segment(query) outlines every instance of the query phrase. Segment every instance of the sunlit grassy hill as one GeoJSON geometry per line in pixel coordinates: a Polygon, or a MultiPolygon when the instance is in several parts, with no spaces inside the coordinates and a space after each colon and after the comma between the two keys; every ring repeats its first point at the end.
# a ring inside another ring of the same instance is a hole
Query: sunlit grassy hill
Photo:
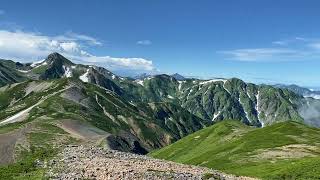
{"type": "Polygon", "coordinates": [[[180,140],[175,143],[149,154],[154,157],[189,164],[199,165],[221,170],[234,174],[250,176],[265,179],[320,179],[320,129],[312,128],[296,122],[282,122],[263,128],[254,128],[246,126],[236,121],[227,120],[216,124],[196,132],[180,140]]]}

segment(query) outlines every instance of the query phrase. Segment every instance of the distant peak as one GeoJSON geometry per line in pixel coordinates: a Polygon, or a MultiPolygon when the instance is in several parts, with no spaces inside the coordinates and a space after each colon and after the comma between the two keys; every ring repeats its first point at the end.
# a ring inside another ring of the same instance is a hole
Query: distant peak
{"type": "Polygon", "coordinates": [[[134,79],[140,79],[141,80],[146,78],[151,77],[151,75],[146,73],[142,73],[142,74],[135,76],[134,79]]]}
{"type": "Polygon", "coordinates": [[[63,57],[64,58],[62,55],[57,52],[54,52],[50,54],[49,53],[48,58],[54,58],[63,57]]]}
{"type": "Polygon", "coordinates": [[[174,77],[176,80],[183,80],[187,79],[183,76],[177,73],[174,74],[170,76],[174,77]]]}
{"type": "Polygon", "coordinates": [[[71,64],[75,64],[73,63],[62,55],[57,52],[55,52],[50,54],[49,54],[45,61],[50,64],[54,62],[57,63],[73,65],[71,64]]]}

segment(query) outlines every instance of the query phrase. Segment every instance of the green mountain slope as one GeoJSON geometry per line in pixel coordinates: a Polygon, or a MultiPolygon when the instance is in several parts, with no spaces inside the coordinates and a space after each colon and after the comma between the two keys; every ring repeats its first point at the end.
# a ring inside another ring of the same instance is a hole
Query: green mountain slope
{"type": "MultiPolygon", "coordinates": [[[[106,143],[115,148],[127,151],[133,151],[137,153],[146,153],[147,151],[167,145],[177,140],[186,135],[203,128],[211,123],[203,120],[193,115],[181,107],[174,104],[159,105],[139,104],[131,103],[114,92],[91,83],[85,83],[80,80],[71,78],[58,79],[42,81],[28,81],[23,83],[5,86],[0,89],[0,98],[1,102],[0,109],[0,126],[15,126],[16,122],[24,125],[35,122],[39,119],[46,119],[57,126],[64,127],[64,120],[70,120],[81,125],[85,123],[116,137],[108,137],[106,143]],[[141,152],[133,150],[138,146],[141,152]],[[121,143],[115,147],[115,143],[119,143],[118,139],[121,143]],[[152,110],[155,106],[156,110],[152,110]]],[[[77,132],[77,129],[72,130],[77,132]]]]}
{"type": "Polygon", "coordinates": [[[246,126],[236,121],[224,121],[192,134],[168,146],[149,154],[157,158],[165,159],[183,163],[204,166],[225,171],[230,173],[255,177],[266,179],[320,179],[320,163],[320,129],[312,128],[296,122],[282,122],[263,128],[254,128],[246,126]]]}
{"type": "Polygon", "coordinates": [[[230,79],[213,79],[209,80],[189,79],[175,79],[175,76],[170,76],[165,74],[150,76],[135,80],[118,76],[107,70],[101,67],[75,64],[58,53],[52,53],[43,61],[39,63],[28,64],[15,63],[11,60],[6,67],[10,67],[9,71],[1,71],[7,78],[0,81],[0,85],[4,85],[23,81],[27,79],[38,80],[46,80],[64,78],[71,78],[80,80],[84,82],[98,85],[114,92],[129,102],[139,103],[170,102],[175,103],[201,119],[208,121],[218,122],[227,119],[237,119],[246,124],[261,127],[273,124],[275,122],[286,120],[302,121],[303,120],[299,112],[299,105],[304,104],[305,98],[288,90],[264,85],[257,85],[243,82],[242,80],[234,78],[230,79]]]}
{"type": "Polygon", "coordinates": [[[210,80],[188,79],[181,81],[177,80],[171,76],[165,75],[158,75],[136,80],[127,85],[120,86],[133,97],[132,101],[155,102],[174,102],[178,104],[200,118],[210,121],[218,122],[227,119],[237,119],[246,124],[259,127],[274,124],[272,123],[287,120],[303,121],[298,111],[299,105],[304,101],[303,97],[288,90],[265,85],[257,85],[243,82],[242,80],[234,78],[230,79],[214,79],[210,80]]]}
{"type": "Polygon", "coordinates": [[[0,87],[5,86],[3,85],[14,83],[21,82],[27,79],[27,78],[23,76],[23,73],[19,72],[17,68],[18,67],[23,68],[18,65],[22,65],[23,64],[12,62],[14,61],[6,60],[1,60],[0,58],[0,87]]]}

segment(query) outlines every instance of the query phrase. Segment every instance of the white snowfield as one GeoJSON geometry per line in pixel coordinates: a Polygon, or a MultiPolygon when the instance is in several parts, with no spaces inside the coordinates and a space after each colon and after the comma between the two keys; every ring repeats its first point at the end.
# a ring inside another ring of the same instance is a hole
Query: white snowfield
{"type": "Polygon", "coordinates": [[[84,82],[89,82],[88,76],[89,72],[89,69],[87,69],[86,73],[85,73],[79,77],[80,80],[84,82]]]}
{"type": "Polygon", "coordinates": [[[221,113],[221,111],[216,112],[218,113],[214,113],[214,117],[213,117],[212,121],[216,121],[215,120],[221,113]]]}
{"type": "Polygon", "coordinates": [[[264,127],[265,126],[263,121],[259,118],[260,116],[261,111],[259,109],[259,103],[260,91],[258,91],[257,95],[256,93],[256,98],[257,102],[255,108],[258,113],[257,118],[258,116],[258,120],[260,121],[262,127],[264,127]]]}
{"type": "Polygon", "coordinates": [[[187,81],[178,81],[179,84],[178,89],[180,92],[181,90],[182,84],[186,82],[187,81]]]}
{"type": "Polygon", "coordinates": [[[226,79],[213,79],[205,81],[198,83],[201,85],[209,83],[218,82],[223,82],[224,83],[228,80],[226,79]]]}
{"type": "Polygon", "coordinates": [[[174,97],[170,95],[168,95],[166,96],[170,99],[174,99],[174,97]]]}
{"type": "Polygon", "coordinates": [[[23,73],[27,73],[31,70],[18,70],[18,71],[23,73]]]}
{"type": "Polygon", "coordinates": [[[144,86],[143,81],[144,80],[136,80],[133,82],[137,82],[135,83],[142,85],[140,86],[144,86]]]}
{"type": "Polygon", "coordinates": [[[64,76],[68,78],[68,77],[72,77],[72,70],[68,67],[63,65],[63,68],[65,72],[64,71],[64,76]]]}
{"type": "Polygon", "coordinates": [[[45,60],[41,60],[41,61],[34,62],[30,65],[32,68],[36,68],[43,65],[47,65],[47,61],[46,63],[45,60]]]}

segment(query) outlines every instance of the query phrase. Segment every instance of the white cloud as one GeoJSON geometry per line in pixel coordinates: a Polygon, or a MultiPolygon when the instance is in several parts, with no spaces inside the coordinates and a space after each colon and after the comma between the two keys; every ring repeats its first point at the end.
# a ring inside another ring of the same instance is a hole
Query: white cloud
{"type": "Polygon", "coordinates": [[[68,31],[68,32],[64,34],[66,35],[58,36],[56,38],[61,40],[76,41],[83,41],[89,43],[91,45],[102,45],[102,42],[101,42],[95,38],[94,38],[90,36],[85,35],[72,32],[73,31],[68,31]]]}
{"type": "Polygon", "coordinates": [[[140,40],[139,42],[138,40],[136,44],[141,45],[150,45],[153,43],[149,40],[140,40]]]}
{"type": "Polygon", "coordinates": [[[286,45],[295,44],[293,43],[298,44],[304,43],[310,41],[312,40],[310,39],[309,39],[301,37],[296,37],[294,38],[293,38],[282,40],[272,42],[272,44],[277,45],[285,46],[286,45]]]}
{"type": "Polygon", "coordinates": [[[281,60],[285,60],[300,57],[304,55],[299,52],[291,49],[285,49],[267,48],[259,48],[255,49],[238,49],[227,51],[220,52],[226,55],[231,56],[231,58],[235,60],[246,61],[264,61],[281,60]]]}
{"type": "Polygon", "coordinates": [[[274,43],[272,44],[281,45],[287,45],[289,43],[286,41],[275,41],[271,43],[274,43]]]}
{"type": "Polygon", "coordinates": [[[320,43],[319,39],[310,39],[299,37],[294,38],[285,40],[276,41],[272,42],[273,46],[261,48],[245,48],[222,51],[217,52],[224,54],[228,58],[233,60],[244,61],[291,61],[308,60],[318,58],[320,58],[320,43]]]}
{"type": "Polygon", "coordinates": [[[153,67],[152,61],[147,60],[142,58],[118,58],[107,56],[97,57],[99,56],[89,56],[87,59],[88,62],[103,64],[112,69],[119,69],[123,68],[135,70],[140,70],[151,71],[155,70],[154,65],[153,67]]]}
{"type": "Polygon", "coordinates": [[[315,49],[320,50],[320,42],[318,43],[313,43],[309,44],[310,47],[315,49]]]}
{"type": "Polygon", "coordinates": [[[133,70],[143,70],[150,71],[155,69],[151,61],[146,59],[140,58],[125,58],[119,57],[101,56],[97,56],[92,54],[88,52],[84,49],[84,45],[101,45],[101,43],[95,39],[85,35],[81,35],[69,32],[63,35],[51,37],[36,33],[25,32],[21,31],[14,31],[0,30],[0,56],[1,58],[17,60],[24,62],[28,62],[37,60],[45,58],[49,54],[53,52],[58,52],[75,61],[88,64],[93,63],[100,65],[106,66],[112,70],[124,69],[133,70]]]}

